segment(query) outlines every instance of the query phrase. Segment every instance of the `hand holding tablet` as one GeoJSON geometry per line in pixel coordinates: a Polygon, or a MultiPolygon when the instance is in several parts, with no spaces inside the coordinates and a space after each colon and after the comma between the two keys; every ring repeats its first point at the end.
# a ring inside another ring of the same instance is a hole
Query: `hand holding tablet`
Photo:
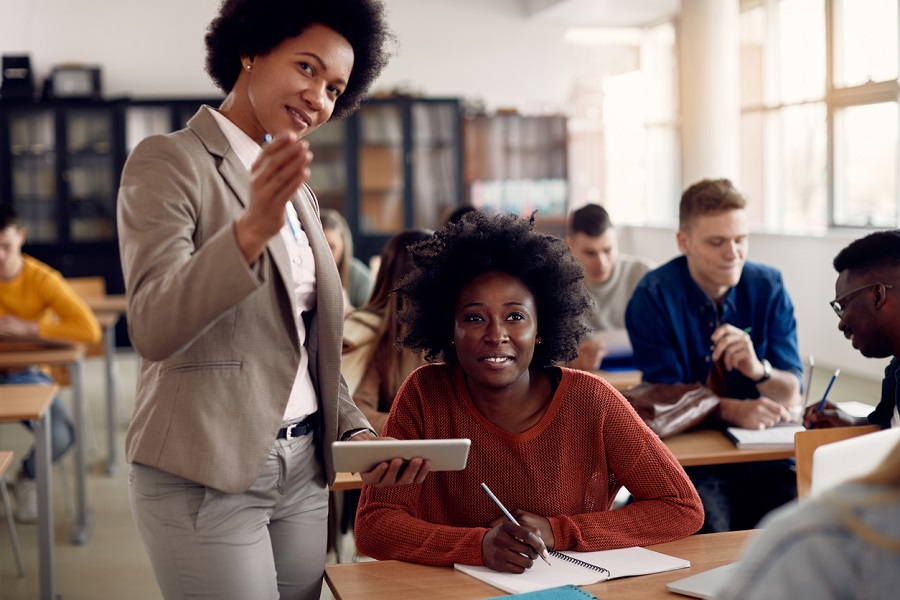
{"type": "Polygon", "coordinates": [[[430,461],[430,471],[451,470],[461,470],[465,468],[471,441],[467,439],[407,440],[379,439],[380,440],[336,442],[332,444],[333,461],[335,470],[339,472],[368,472],[382,462],[388,462],[395,458],[407,460],[417,457],[430,461]]]}

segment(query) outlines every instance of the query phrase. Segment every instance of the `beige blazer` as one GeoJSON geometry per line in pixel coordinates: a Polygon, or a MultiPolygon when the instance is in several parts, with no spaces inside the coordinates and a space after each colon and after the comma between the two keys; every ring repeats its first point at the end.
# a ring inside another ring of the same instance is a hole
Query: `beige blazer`
{"type": "MultiPolygon", "coordinates": [[[[233,233],[233,222],[249,201],[249,174],[234,153],[207,106],[202,108],[181,132],[144,139],[130,155],[123,172],[118,201],[118,221],[121,257],[128,298],[128,319],[131,341],[141,357],[134,413],[126,435],[126,460],[150,466],[229,493],[240,493],[249,488],[263,468],[281,423],[300,358],[288,253],[279,235],[269,241],[266,252],[251,268],[243,258],[233,233]]],[[[329,484],[334,478],[329,444],[351,430],[370,426],[352,401],[340,373],[343,304],[340,279],[320,224],[316,199],[306,185],[292,200],[315,255],[318,306],[306,318],[309,368],[319,401],[318,450],[329,484]]]]}

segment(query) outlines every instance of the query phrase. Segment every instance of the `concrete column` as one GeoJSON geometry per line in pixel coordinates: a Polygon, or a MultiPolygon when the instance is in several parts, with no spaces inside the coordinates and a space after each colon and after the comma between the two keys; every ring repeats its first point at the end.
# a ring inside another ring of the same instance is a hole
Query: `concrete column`
{"type": "Polygon", "coordinates": [[[739,47],[739,0],[682,0],[680,18],[680,61],[682,132],[682,180],[684,188],[702,178],[729,177],[739,188],[740,160],[739,47]]]}

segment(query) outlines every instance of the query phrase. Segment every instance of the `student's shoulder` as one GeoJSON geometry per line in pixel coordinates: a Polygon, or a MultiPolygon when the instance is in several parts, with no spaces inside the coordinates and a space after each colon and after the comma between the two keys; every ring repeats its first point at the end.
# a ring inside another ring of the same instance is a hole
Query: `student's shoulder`
{"type": "Polygon", "coordinates": [[[648,270],[641,279],[637,289],[652,293],[655,291],[671,291],[682,286],[685,277],[689,275],[686,259],[683,255],[674,258],[667,262],[655,268],[648,268],[648,270]]]}
{"type": "Polygon", "coordinates": [[[774,287],[778,287],[783,286],[783,277],[781,271],[774,267],[757,262],[747,261],[744,265],[741,278],[746,282],[756,285],[768,285],[774,287]]]}
{"type": "Polygon", "coordinates": [[[23,255],[23,273],[30,282],[35,283],[56,283],[64,281],[62,274],[58,271],[45,263],[28,255],[23,255]]]}

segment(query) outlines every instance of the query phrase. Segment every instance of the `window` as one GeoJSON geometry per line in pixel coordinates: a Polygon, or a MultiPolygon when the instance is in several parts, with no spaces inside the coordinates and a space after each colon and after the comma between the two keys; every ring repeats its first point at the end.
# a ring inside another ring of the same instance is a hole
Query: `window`
{"type": "Polygon", "coordinates": [[[741,16],[741,178],[747,197],[764,199],[762,203],[751,203],[751,224],[768,231],[795,232],[823,231],[832,226],[896,227],[898,223],[898,128],[898,14],[895,0],[743,0],[741,16]]]}

